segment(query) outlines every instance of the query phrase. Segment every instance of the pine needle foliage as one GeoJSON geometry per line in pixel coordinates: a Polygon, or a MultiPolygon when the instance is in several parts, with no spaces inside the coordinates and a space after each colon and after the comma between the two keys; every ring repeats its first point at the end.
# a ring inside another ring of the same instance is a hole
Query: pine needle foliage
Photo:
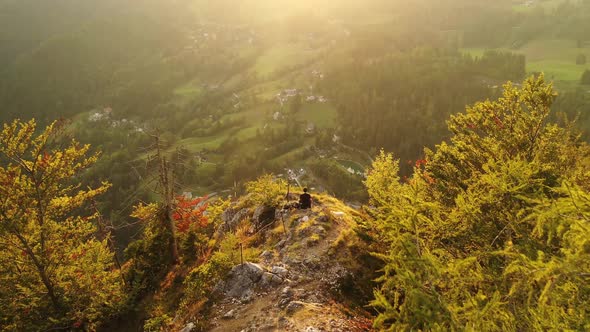
{"type": "Polygon", "coordinates": [[[508,84],[504,86],[504,94],[498,100],[481,102],[454,116],[447,122],[452,136],[433,150],[426,150],[426,158],[415,165],[412,178],[401,184],[397,175],[398,164],[391,155],[382,152],[375,162],[365,184],[375,207],[372,227],[387,249],[378,255],[385,262],[372,305],[380,312],[374,323],[377,329],[393,331],[506,331],[590,330],[590,236],[589,149],[570,128],[547,122],[550,109],[556,95],[541,75],[525,81],[521,88],[508,84]]]}

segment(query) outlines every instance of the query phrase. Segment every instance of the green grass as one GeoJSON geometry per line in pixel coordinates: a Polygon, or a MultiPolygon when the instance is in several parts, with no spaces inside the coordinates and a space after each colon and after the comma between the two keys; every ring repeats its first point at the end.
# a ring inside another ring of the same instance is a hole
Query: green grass
{"type": "Polygon", "coordinates": [[[280,44],[269,49],[259,58],[255,67],[255,71],[260,75],[263,76],[271,74],[278,70],[301,64],[312,59],[317,55],[317,51],[307,50],[306,45],[294,43],[289,44],[280,44]]]}
{"type": "Polygon", "coordinates": [[[177,95],[185,97],[194,97],[199,96],[202,92],[202,87],[199,85],[195,84],[195,82],[191,82],[174,90],[174,94],[177,95]]]}
{"type": "Polygon", "coordinates": [[[249,109],[240,111],[240,112],[228,114],[221,118],[222,121],[228,120],[232,120],[241,119],[246,122],[248,126],[263,126],[268,120],[267,116],[273,108],[271,104],[262,104],[249,109]]]}
{"type": "Polygon", "coordinates": [[[211,136],[203,137],[193,137],[181,140],[176,143],[174,147],[170,149],[171,151],[178,146],[182,146],[186,148],[190,151],[196,152],[205,149],[213,150],[219,147],[227,138],[232,137],[242,140],[247,140],[256,136],[257,129],[262,129],[265,124],[270,121],[267,117],[270,105],[266,104],[267,105],[260,105],[250,109],[244,110],[240,112],[228,114],[224,116],[221,120],[224,121],[236,119],[243,119],[243,127],[239,130],[235,128],[230,128],[211,136]]]}
{"type": "Polygon", "coordinates": [[[255,95],[259,98],[268,101],[276,102],[276,95],[285,89],[296,88],[306,89],[310,83],[310,74],[312,70],[318,67],[315,63],[306,68],[302,68],[294,72],[287,73],[278,78],[265,81],[250,88],[244,91],[244,94],[251,94],[255,95]]]}
{"type": "Polygon", "coordinates": [[[175,97],[176,97],[174,102],[180,106],[186,105],[189,102],[199,97],[203,94],[203,90],[200,83],[195,80],[180,86],[173,91],[175,97]]]}
{"type": "Polygon", "coordinates": [[[582,66],[566,62],[554,61],[549,60],[545,61],[540,61],[532,62],[527,65],[527,70],[531,72],[544,72],[546,79],[558,81],[574,82],[578,82],[580,80],[581,76],[585,69],[590,69],[590,65],[587,64],[582,66]]]}
{"type": "Polygon", "coordinates": [[[241,130],[233,136],[241,140],[246,140],[252,138],[256,136],[256,132],[258,128],[254,126],[250,127],[249,127],[241,129],[241,130]]]}
{"type": "Polygon", "coordinates": [[[302,109],[297,115],[298,119],[314,123],[317,128],[321,128],[334,127],[335,122],[337,117],[337,112],[335,108],[328,103],[304,103],[302,109]]]}
{"type": "Polygon", "coordinates": [[[221,120],[226,121],[232,119],[239,119],[243,118],[245,122],[244,127],[238,130],[236,127],[226,129],[212,136],[200,137],[193,137],[181,140],[175,144],[174,149],[178,146],[182,146],[191,151],[197,152],[203,149],[215,149],[219,147],[224,140],[230,137],[235,137],[239,139],[247,139],[255,136],[256,130],[264,120],[264,107],[258,107],[249,110],[225,115],[221,120]]]}
{"type": "Polygon", "coordinates": [[[532,6],[525,6],[526,0],[521,0],[519,4],[512,5],[512,9],[517,12],[529,12],[534,10],[540,6],[542,8],[546,11],[550,11],[554,10],[561,4],[568,0],[536,0],[532,6]]]}
{"type": "Polygon", "coordinates": [[[207,137],[194,137],[181,140],[175,144],[178,146],[182,146],[186,148],[190,151],[199,151],[203,149],[214,149],[218,148],[225,139],[225,135],[218,135],[207,137]]]}
{"type": "MultiPolygon", "coordinates": [[[[559,88],[569,88],[577,86],[582,74],[586,69],[590,69],[590,47],[577,48],[574,40],[567,40],[541,39],[532,41],[517,50],[511,50],[503,48],[496,50],[503,51],[510,51],[525,55],[527,63],[527,73],[544,72],[547,80],[553,80],[559,88]],[[589,61],[586,65],[575,65],[576,57],[580,54],[585,54],[589,61]]],[[[481,48],[466,48],[462,50],[474,56],[482,56],[486,49],[481,48]]]]}
{"type": "Polygon", "coordinates": [[[580,54],[585,54],[590,60],[590,47],[577,48],[574,41],[564,40],[538,40],[530,42],[519,50],[527,57],[527,72],[544,72],[547,79],[555,81],[558,86],[576,83],[580,80],[581,76],[585,69],[590,69],[590,63],[583,65],[575,65],[576,57],[580,54]]]}
{"type": "Polygon", "coordinates": [[[289,79],[284,77],[279,79],[265,82],[257,85],[245,91],[245,94],[253,94],[260,98],[264,100],[270,100],[275,101],[278,93],[287,88],[291,88],[293,87],[289,79]]]}
{"type": "Polygon", "coordinates": [[[516,51],[523,54],[527,57],[527,61],[531,62],[545,60],[554,60],[576,64],[574,63],[578,54],[583,53],[590,57],[590,47],[578,48],[577,49],[575,40],[551,39],[538,39],[540,40],[535,40],[528,43],[516,51]]]}
{"type": "MultiPolygon", "coordinates": [[[[314,143],[310,140],[305,140],[305,141],[303,145],[295,149],[284,154],[274,158],[273,161],[281,163],[284,163],[288,161],[298,154],[298,153],[302,152],[314,143]]],[[[303,160],[299,161],[303,163],[303,160]]]]}

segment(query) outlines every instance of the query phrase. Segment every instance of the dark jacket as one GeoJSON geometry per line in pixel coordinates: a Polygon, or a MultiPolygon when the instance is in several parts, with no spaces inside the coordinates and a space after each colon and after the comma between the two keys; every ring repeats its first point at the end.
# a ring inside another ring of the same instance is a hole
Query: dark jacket
{"type": "Polygon", "coordinates": [[[306,193],[305,193],[301,195],[300,194],[299,207],[302,209],[310,209],[312,205],[312,198],[310,194],[306,193]]]}

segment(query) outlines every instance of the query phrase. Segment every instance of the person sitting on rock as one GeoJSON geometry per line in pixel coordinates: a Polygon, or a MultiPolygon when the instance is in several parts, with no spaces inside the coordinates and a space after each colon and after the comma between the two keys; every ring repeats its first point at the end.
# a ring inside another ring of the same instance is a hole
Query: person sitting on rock
{"type": "Polygon", "coordinates": [[[304,188],[304,193],[300,195],[299,206],[300,209],[311,209],[312,205],[312,198],[310,194],[308,192],[308,188],[304,188]]]}

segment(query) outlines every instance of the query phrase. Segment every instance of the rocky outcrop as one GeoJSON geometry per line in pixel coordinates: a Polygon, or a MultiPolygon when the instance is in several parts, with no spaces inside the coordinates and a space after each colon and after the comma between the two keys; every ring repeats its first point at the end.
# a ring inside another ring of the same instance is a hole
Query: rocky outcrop
{"type": "Polygon", "coordinates": [[[285,281],[285,277],[288,271],[281,267],[273,268],[273,271],[268,271],[258,264],[248,262],[234,267],[229,274],[226,280],[218,284],[217,290],[222,292],[225,296],[247,302],[252,299],[256,290],[266,291],[270,288],[280,285],[285,281]],[[277,270],[277,273],[272,272],[277,270]]]}
{"type": "Polygon", "coordinates": [[[349,296],[350,290],[356,288],[355,273],[356,265],[348,263],[354,253],[348,241],[345,246],[338,245],[345,235],[351,237],[356,236],[349,230],[353,223],[349,215],[350,211],[337,201],[321,206],[321,201],[313,210],[279,210],[263,205],[247,210],[235,209],[224,213],[224,225],[231,229],[247,217],[251,221],[250,231],[245,234],[249,237],[251,246],[261,250],[257,258],[259,263],[246,263],[234,267],[224,280],[218,284],[219,295],[213,307],[211,330],[215,332],[234,331],[250,332],[259,331],[356,331],[370,331],[371,324],[362,311],[355,308],[347,308],[336,301],[340,298],[349,296]],[[282,222],[282,227],[274,228],[266,227],[277,221],[282,222]]]}
{"type": "Polygon", "coordinates": [[[276,213],[276,208],[271,206],[266,206],[262,205],[264,206],[260,206],[255,210],[252,218],[255,229],[257,231],[274,222],[276,213]]]}
{"type": "Polygon", "coordinates": [[[221,217],[222,221],[222,224],[219,230],[224,233],[232,231],[235,231],[240,222],[247,218],[251,216],[250,210],[246,208],[241,209],[237,210],[231,208],[224,211],[221,217]]]}
{"type": "Polygon", "coordinates": [[[243,298],[247,296],[261,279],[265,271],[260,265],[252,263],[245,263],[234,267],[230,273],[228,278],[225,282],[225,286],[224,291],[225,295],[234,298],[243,298]]]}
{"type": "Polygon", "coordinates": [[[194,323],[191,322],[187,324],[184,328],[179,331],[181,332],[190,332],[194,331],[196,327],[194,323]]]}

